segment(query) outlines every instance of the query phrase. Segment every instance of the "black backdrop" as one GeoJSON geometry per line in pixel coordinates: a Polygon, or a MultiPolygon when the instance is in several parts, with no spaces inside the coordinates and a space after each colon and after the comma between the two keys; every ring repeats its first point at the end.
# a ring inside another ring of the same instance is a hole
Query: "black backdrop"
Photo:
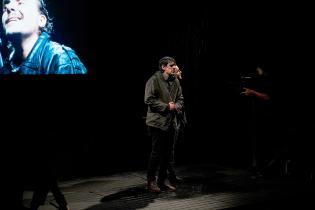
{"type": "Polygon", "coordinates": [[[68,1],[53,1],[49,4],[55,23],[54,39],[71,47],[76,51],[88,69],[88,76],[12,77],[1,77],[2,101],[1,106],[4,111],[2,119],[3,142],[14,140],[17,147],[30,136],[35,135],[48,146],[57,145],[57,160],[61,178],[99,175],[126,170],[145,169],[151,143],[147,135],[143,119],[146,109],[143,102],[145,82],[157,68],[158,59],[165,55],[174,56],[183,72],[182,84],[186,102],[189,125],[180,142],[177,159],[178,163],[203,162],[221,162],[238,167],[246,167],[249,163],[250,154],[249,141],[244,123],[247,117],[247,108],[238,95],[239,80],[241,73],[250,71],[258,63],[262,63],[272,72],[274,87],[274,121],[278,128],[273,141],[287,140],[299,145],[297,154],[305,154],[307,146],[312,138],[313,123],[308,122],[313,119],[313,103],[311,99],[314,89],[311,82],[314,40],[311,25],[312,16],[307,10],[307,5],[243,5],[238,3],[221,5],[209,5],[193,3],[165,3],[161,2],[149,5],[137,3],[120,3],[116,6],[70,0],[68,1]]]}

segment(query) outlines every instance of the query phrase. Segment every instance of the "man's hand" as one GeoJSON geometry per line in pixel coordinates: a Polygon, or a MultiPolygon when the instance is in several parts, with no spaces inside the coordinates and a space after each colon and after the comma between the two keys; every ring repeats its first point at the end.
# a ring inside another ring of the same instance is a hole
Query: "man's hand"
{"type": "Polygon", "coordinates": [[[169,110],[171,110],[171,111],[176,109],[176,104],[173,102],[169,102],[168,107],[169,105],[169,110]]]}
{"type": "Polygon", "coordinates": [[[260,99],[265,101],[269,101],[270,100],[270,96],[266,93],[259,92],[252,89],[246,88],[244,88],[244,91],[239,94],[247,96],[253,96],[260,99]]]}
{"type": "Polygon", "coordinates": [[[239,94],[242,94],[240,95],[250,96],[254,96],[255,95],[255,91],[251,89],[247,88],[242,88],[245,90],[239,94]]]}
{"type": "Polygon", "coordinates": [[[176,76],[178,79],[182,79],[181,73],[182,75],[182,73],[177,65],[174,66],[174,71],[176,76]]]}

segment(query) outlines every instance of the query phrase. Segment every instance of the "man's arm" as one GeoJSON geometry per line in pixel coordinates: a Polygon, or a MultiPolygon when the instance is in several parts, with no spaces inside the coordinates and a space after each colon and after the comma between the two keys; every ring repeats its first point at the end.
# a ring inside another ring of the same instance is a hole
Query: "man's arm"
{"type": "Polygon", "coordinates": [[[248,96],[253,96],[260,99],[264,101],[269,101],[270,99],[270,95],[266,93],[261,92],[248,88],[244,88],[244,91],[240,93],[243,95],[248,96]]]}
{"type": "Polygon", "coordinates": [[[169,110],[170,109],[168,104],[161,101],[158,97],[156,91],[154,78],[153,80],[152,78],[148,80],[148,81],[145,88],[145,93],[144,102],[150,107],[151,111],[161,113],[163,113],[169,110]]]}

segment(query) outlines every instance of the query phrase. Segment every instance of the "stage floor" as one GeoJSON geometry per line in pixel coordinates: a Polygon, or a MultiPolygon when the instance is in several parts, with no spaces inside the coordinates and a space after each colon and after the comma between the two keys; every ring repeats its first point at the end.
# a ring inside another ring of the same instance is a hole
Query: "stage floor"
{"type": "MultiPolygon", "coordinates": [[[[165,210],[170,209],[176,209],[180,210],[187,209],[196,210],[213,209],[256,209],[260,210],[279,209],[309,209],[312,204],[314,192],[314,185],[311,180],[307,179],[287,176],[261,177],[253,177],[248,171],[211,164],[196,164],[178,167],[178,175],[184,178],[184,183],[179,185],[176,192],[163,192],[159,194],[154,194],[147,191],[145,187],[146,181],[145,171],[138,171],[121,173],[108,176],[94,177],[60,182],[60,186],[72,210],[110,210],[161,209],[165,210]]],[[[40,210],[56,210],[53,196],[50,193],[45,205],[41,206],[40,210]]],[[[29,205],[32,193],[28,191],[24,193],[24,205],[29,205]]]]}

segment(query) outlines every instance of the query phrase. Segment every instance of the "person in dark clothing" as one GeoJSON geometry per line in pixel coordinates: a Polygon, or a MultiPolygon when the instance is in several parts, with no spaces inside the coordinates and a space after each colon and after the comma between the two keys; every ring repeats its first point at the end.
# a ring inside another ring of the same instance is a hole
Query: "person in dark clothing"
{"type": "Polygon", "coordinates": [[[146,124],[148,127],[149,133],[152,138],[152,143],[151,154],[149,160],[147,175],[147,187],[150,192],[175,191],[176,187],[171,184],[175,182],[176,177],[174,168],[172,163],[174,159],[174,142],[180,125],[179,120],[183,110],[184,100],[180,83],[178,79],[181,75],[174,58],[166,56],[159,60],[159,70],[152,75],[146,83],[144,102],[148,107],[146,119],[146,124]],[[166,184],[166,179],[169,178],[169,180],[170,184],[166,184]],[[156,173],[159,168],[157,181],[156,178],[156,173]],[[169,177],[167,173],[168,169],[171,172],[169,177]]]}
{"type": "Polygon", "coordinates": [[[48,14],[44,0],[3,0],[3,5],[2,23],[4,31],[4,37],[7,43],[6,57],[3,58],[4,60],[3,66],[0,70],[0,74],[74,74],[86,74],[87,70],[74,51],[70,48],[55,42],[51,41],[49,33],[51,33],[53,28],[52,21],[48,14]]]}
{"type": "Polygon", "coordinates": [[[271,101],[272,97],[272,92],[271,79],[269,74],[262,67],[258,66],[255,70],[255,73],[242,78],[241,85],[241,95],[247,98],[249,103],[249,117],[248,126],[250,134],[252,147],[252,158],[251,169],[254,173],[255,176],[262,176],[267,167],[268,163],[273,155],[272,146],[273,142],[272,141],[272,107],[271,101]]]}
{"type": "Polygon", "coordinates": [[[261,67],[257,67],[253,76],[254,77],[248,77],[251,81],[246,84],[242,87],[243,89],[241,93],[241,95],[250,96],[248,97],[253,97],[261,101],[265,101],[265,102],[270,100],[270,94],[271,88],[270,84],[267,83],[267,74],[261,67]]]}
{"type": "MultiPolygon", "coordinates": [[[[177,129],[175,129],[174,142],[173,149],[171,157],[168,168],[167,169],[168,175],[168,179],[172,186],[176,186],[178,184],[182,183],[184,180],[176,175],[175,166],[175,149],[178,143],[180,136],[182,135],[185,128],[187,124],[186,113],[185,115],[184,105],[178,115],[176,115],[177,119],[177,129]]],[[[181,80],[182,78],[182,73],[178,66],[176,64],[174,67],[174,72],[177,79],[181,80]]]]}
{"type": "Polygon", "coordinates": [[[4,187],[5,197],[3,204],[9,207],[6,209],[28,209],[23,204],[23,193],[26,191],[33,191],[33,196],[30,205],[30,210],[35,210],[39,209],[41,205],[44,205],[49,192],[51,192],[55,200],[52,204],[56,203],[55,205],[61,210],[71,210],[58,184],[58,178],[56,172],[57,160],[57,150],[59,145],[54,138],[54,136],[46,137],[45,133],[50,131],[38,125],[36,127],[45,131],[40,131],[36,130],[36,135],[27,129],[18,129],[23,135],[15,134],[10,134],[11,143],[6,143],[6,150],[10,155],[15,157],[9,159],[4,157],[3,172],[6,182],[4,187]],[[28,140],[21,141],[17,140],[24,138],[25,136],[28,140]]]}
{"type": "Polygon", "coordinates": [[[44,126],[36,125],[37,129],[35,134],[27,127],[18,129],[23,135],[15,134],[11,134],[12,143],[6,145],[6,150],[13,156],[14,154],[14,159],[7,160],[4,170],[8,184],[5,188],[7,192],[6,196],[8,200],[5,200],[6,205],[10,207],[9,209],[26,209],[23,204],[23,193],[26,191],[33,191],[33,196],[30,205],[30,210],[38,210],[40,206],[45,204],[49,192],[51,192],[54,198],[52,205],[58,206],[58,209],[63,210],[70,210],[70,208],[63,193],[60,188],[58,183],[57,168],[58,161],[57,160],[57,150],[60,150],[60,142],[55,139],[55,135],[50,133],[50,128],[44,128],[47,123],[44,126]],[[17,140],[26,137],[28,140],[21,141],[17,140]]]}
{"type": "MultiPolygon", "coordinates": [[[[70,208],[62,192],[59,187],[57,180],[57,177],[52,169],[54,164],[53,157],[47,157],[48,161],[47,166],[43,165],[44,166],[40,166],[36,169],[33,171],[38,172],[32,177],[36,177],[38,178],[32,182],[36,183],[34,185],[34,191],[32,200],[30,206],[31,210],[37,210],[42,205],[44,205],[47,198],[49,192],[51,192],[58,206],[58,209],[63,210],[70,210],[70,208]]],[[[52,151],[50,155],[54,155],[52,153],[52,151]]]]}
{"type": "MultiPolygon", "coordinates": [[[[69,48],[49,40],[49,34],[52,30],[52,23],[47,11],[45,2],[42,0],[3,0],[2,3],[3,12],[2,17],[2,23],[4,31],[4,37],[7,41],[9,49],[8,57],[4,61],[4,66],[0,70],[0,74],[86,74],[86,69],[74,52],[69,48]]],[[[21,117],[27,113],[32,113],[32,120],[36,116],[32,111],[34,106],[38,111],[43,104],[29,105],[32,101],[30,97],[28,103],[22,105],[18,103],[19,108],[8,111],[12,116],[20,110],[24,110],[15,118],[15,122],[21,126],[11,126],[18,129],[9,132],[10,126],[5,130],[10,138],[7,149],[12,156],[16,157],[5,166],[6,176],[10,183],[15,183],[11,186],[8,186],[8,198],[6,202],[10,207],[9,209],[23,209],[23,191],[30,189],[34,190],[31,206],[32,210],[38,209],[40,205],[43,205],[49,191],[52,192],[61,210],[69,210],[68,205],[58,185],[56,176],[53,174],[54,160],[53,156],[55,151],[54,149],[46,149],[51,146],[47,141],[45,128],[50,128],[43,118],[36,126],[28,121],[23,123],[22,119],[31,119],[31,117],[21,117]],[[16,134],[20,132],[23,136],[16,134]]],[[[49,110],[46,103],[44,108],[49,110]]],[[[7,109],[11,107],[7,102],[7,109]]],[[[8,121],[4,120],[6,123],[11,125],[8,121]]],[[[8,120],[15,117],[10,116],[8,120]]],[[[44,116],[46,113],[39,113],[44,116]]]]}

